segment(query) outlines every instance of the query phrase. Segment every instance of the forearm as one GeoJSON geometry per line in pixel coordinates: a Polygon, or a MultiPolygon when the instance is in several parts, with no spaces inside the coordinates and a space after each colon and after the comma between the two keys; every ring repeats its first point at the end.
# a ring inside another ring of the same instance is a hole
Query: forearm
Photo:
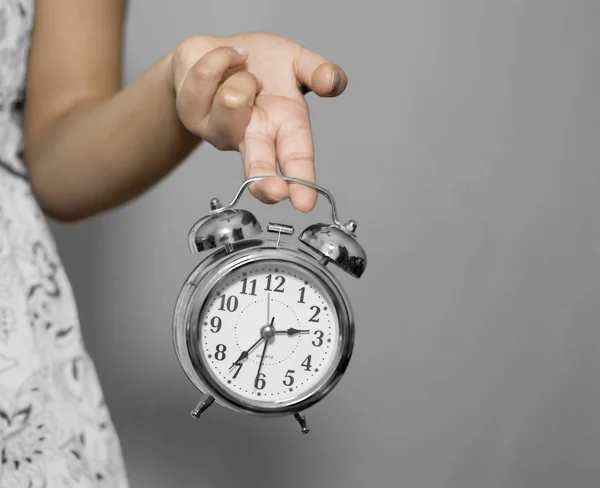
{"type": "Polygon", "coordinates": [[[25,156],[29,169],[33,188],[43,209],[51,216],[64,221],[78,220],[114,207],[138,195],[166,175],[192,151],[200,141],[181,124],[176,112],[169,54],[133,82],[108,99],[80,103],[50,125],[36,143],[25,147],[25,156]]]}

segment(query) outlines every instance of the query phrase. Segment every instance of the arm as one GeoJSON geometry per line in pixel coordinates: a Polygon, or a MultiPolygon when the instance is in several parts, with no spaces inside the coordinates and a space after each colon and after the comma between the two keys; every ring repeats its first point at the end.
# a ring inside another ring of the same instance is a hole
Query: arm
{"type": "Polygon", "coordinates": [[[36,3],[36,17],[29,60],[24,121],[25,156],[33,187],[42,207],[50,216],[63,221],[77,220],[113,207],[134,197],[162,178],[188,155],[201,140],[187,130],[177,117],[171,71],[171,54],[167,55],[131,84],[121,90],[121,55],[125,0],[99,0],[82,2],[78,0],[54,0],[36,3]]]}
{"type": "MultiPolygon", "coordinates": [[[[335,97],[344,91],[348,79],[343,71],[320,55],[286,38],[266,33],[249,33],[226,37],[198,36],[186,39],[173,51],[127,87],[121,89],[121,53],[125,0],[55,0],[36,3],[36,17],[29,61],[24,121],[24,154],[34,190],[43,209],[54,218],[65,221],[77,220],[113,207],[134,197],[162,178],[188,155],[202,139],[221,150],[240,151],[246,176],[268,175],[277,176],[278,167],[284,175],[315,181],[313,143],[307,103],[302,94],[311,91],[322,97],[335,97]]],[[[310,211],[316,200],[316,193],[299,185],[288,186],[281,178],[269,178],[253,185],[250,189],[262,202],[273,203],[288,197],[298,210],[310,211]]]]}

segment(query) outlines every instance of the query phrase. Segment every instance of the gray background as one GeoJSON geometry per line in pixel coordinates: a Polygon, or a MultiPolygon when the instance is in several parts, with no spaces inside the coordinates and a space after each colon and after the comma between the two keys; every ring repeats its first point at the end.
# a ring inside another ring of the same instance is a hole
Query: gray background
{"type": "MultiPolygon", "coordinates": [[[[214,406],[199,423],[187,415],[199,396],[180,370],[171,345],[171,313],[180,285],[196,261],[185,249],[188,227],[205,212],[211,195],[228,200],[243,177],[239,155],[203,147],[163,183],[122,209],[73,227],[54,227],[78,299],[87,345],[94,357],[119,431],[133,487],[408,487],[412,488],[593,487],[600,486],[600,327],[600,252],[599,197],[600,116],[599,1],[551,0],[418,0],[361,2],[310,0],[148,1],[131,3],[126,44],[126,80],[134,79],[187,35],[262,30],[283,34],[322,52],[346,69],[350,80],[347,93],[336,101],[310,97],[320,183],[334,191],[342,217],[358,220],[358,235],[371,257],[363,279],[340,276],[356,308],[358,333],[355,355],[347,376],[327,399],[307,413],[312,433],[301,437],[291,419],[267,421],[238,415],[214,406]]],[[[245,197],[244,202],[263,222],[281,220],[301,227],[328,217],[324,199],[310,216],[298,214],[286,203],[271,208],[245,197]]]]}

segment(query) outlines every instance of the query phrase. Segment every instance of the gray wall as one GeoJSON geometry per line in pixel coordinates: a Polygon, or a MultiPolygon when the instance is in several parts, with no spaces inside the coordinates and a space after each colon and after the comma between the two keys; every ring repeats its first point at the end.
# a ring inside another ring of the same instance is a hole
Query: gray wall
{"type": "MultiPolygon", "coordinates": [[[[369,268],[362,280],[340,276],[355,306],[358,328],[355,356],[345,379],[327,399],[307,413],[312,433],[301,437],[291,419],[268,421],[238,415],[214,406],[200,422],[187,416],[198,395],[179,369],[171,344],[171,313],[180,285],[196,261],[186,250],[187,229],[204,211],[211,195],[228,200],[243,177],[239,156],[203,147],[161,185],[122,209],[77,226],[56,228],[57,236],[78,299],[87,344],[96,362],[122,443],[133,487],[402,487],[418,488],[593,487],[600,486],[600,326],[600,195],[599,1],[527,0],[372,0],[365,2],[306,0],[300,3],[275,0],[232,1],[132,1],[126,47],[127,80],[132,80],[189,34],[264,30],[281,33],[320,51],[346,68],[351,84],[339,101],[310,98],[320,182],[338,196],[341,217],[358,220],[358,235],[370,255],[369,268]]],[[[324,200],[310,216],[295,213],[287,202],[272,208],[245,197],[244,204],[262,219],[289,222],[300,227],[328,217],[324,200]]]]}

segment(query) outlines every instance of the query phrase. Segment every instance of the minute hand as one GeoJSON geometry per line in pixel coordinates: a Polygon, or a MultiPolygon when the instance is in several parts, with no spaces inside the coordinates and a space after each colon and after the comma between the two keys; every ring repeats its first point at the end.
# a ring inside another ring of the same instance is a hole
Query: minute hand
{"type": "Polygon", "coordinates": [[[255,388],[258,381],[263,363],[266,351],[267,345],[268,345],[268,341],[269,340],[265,339],[263,350],[260,361],[257,373],[255,380],[255,388]]]}

